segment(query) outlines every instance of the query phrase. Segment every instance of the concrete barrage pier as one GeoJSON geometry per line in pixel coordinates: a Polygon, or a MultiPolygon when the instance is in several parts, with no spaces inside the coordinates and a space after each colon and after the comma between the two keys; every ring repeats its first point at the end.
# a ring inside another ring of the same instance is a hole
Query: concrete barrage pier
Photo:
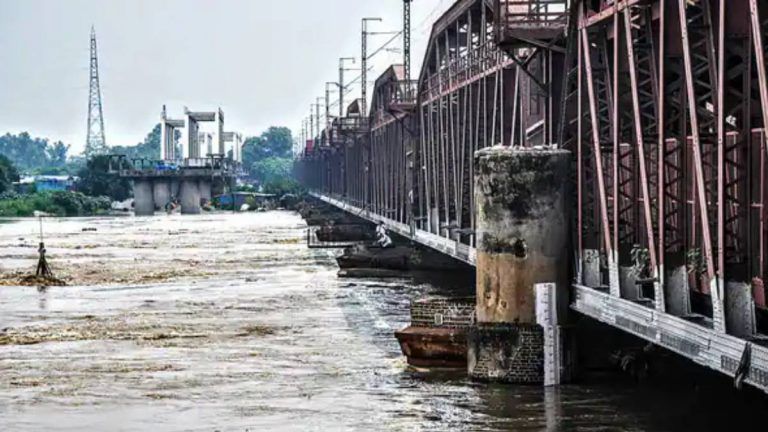
{"type": "Polygon", "coordinates": [[[111,172],[133,181],[134,203],[134,212],[136,216],[151,216],[156,211],[166,210],[172,205],[180,204],[182,214],[201,214],[202,206],[210,202],[215,191],[222,191],[241,171],[241,162],[243,138],[239,133],[224,131],[224,115],[221,109],[210,112],[192,112],[185,108],[185,120],[169,118],[164,105],[161,117],[161,152],[159,160],[127,160],[126,156],[116,155],[110,162],[111,172]],[[185,158],[177,154],[176,133],[186,127],[186,143],[182,146],[185,158]],[[199,132],[199,122],[216,122],[216,131],[213,135],[199,132]]]}
{"type": "Polygon", "coordinates": [[[229,184],[232,174],[232,169],[226,161],[219,159],[211,159],[202,166],[185,166],[170,170],[159,166],[151,165],[144,167],[134,167],[120,171],[120,177],[133,179],[134,203],[134,212],[136,216],[151,216],[157,211],[163,211],[171,202],[178,202],[181,207],[181,214],[201,214],[203,204],[210,203],[213,187],[223,191],[224,185],[229,184]]]}

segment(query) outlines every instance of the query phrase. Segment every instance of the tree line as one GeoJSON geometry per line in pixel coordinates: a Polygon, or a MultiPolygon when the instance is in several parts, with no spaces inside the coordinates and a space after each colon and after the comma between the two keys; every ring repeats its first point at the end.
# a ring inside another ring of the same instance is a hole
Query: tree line
{"type": "Polygon", "coordinates": [[[32,138],[27,132],[23,132],[17,135],[13,135],[8,133],[0,137],[0,155],[5,156],[9,160],[20,170],[33,170],[43,168],[60,168],[66,165],[70,146],[60,141],[51,142],[47,139],[37,138],[32,138]]]}
{"type": "MultiPolygon", "coordinates": [[[[47,139],[33,138],[26,131],[16,135],[6,134],[0,138],[0,193],[12,191],[12,183],[18,181],[20,173],[24,172],[32,174],[69,174],[78,176],[77,190],[91,196],[107,196],[116,200],[123,200],[130,197],[132,193],[129,180],[119,179],[107,173],[108,156],[95,156],[86,161],[81,157],[69,155],[70,146],[58,141],[52,142],[47,139]]],[[[293,138],[290,129],[283,127],[270,127],[260,135],[247,138],[242,148],[243,165],[253,182],[266,191],[278,193],[296,190],[298,187],[291,177],[293,162],[292,156],[293,138]]],[[[158,160],[160,155],[160,124],[156,124],[143,141],[133,146],[113,146],[108,152],[127,156],[127,160],[136,159],[158,160]]],[[[176,142],[181,138],[177,131],[176,142]]]]}
{"type": "MultiPolygon", "coordinates": [[[[52,174],[77,173],[85,164],[85,158],[69,154],[71,146],[59,141],[52,142],[47,139],[31,137],[28,132],[23,132],[17,135],[6,134],[0,138],[0,155],[5,156],[19,171],[32,174],[52,174]]],[[[133,146],[114,146],[109,149],[109,153],[126,155],[130,159],[158,159],[160,154],[160,124],[156,124],[143,141],[133,146]]],[[[176,140],[180,139],[180,132],[177,131],[176,140]]]]}
{"type": "Polygon", "coordinates": [[[13,182],[19,181],[19,175],[17,170],[10,160],[6,157],[0,153],[0,195],[1,195],[12,190],[13,186],[13,182]]]}

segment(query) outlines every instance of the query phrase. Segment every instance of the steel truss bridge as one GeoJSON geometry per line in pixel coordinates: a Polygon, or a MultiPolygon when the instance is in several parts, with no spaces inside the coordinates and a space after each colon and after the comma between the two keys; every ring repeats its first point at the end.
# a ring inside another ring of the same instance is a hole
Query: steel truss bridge
{"type": "Polygon", "coordinates": [[[574,159],[573,272],[572,309],[664,347],[708,367],[733,376],[738,368],[746,372],[746,382],[768,392],[768,314],[765,285],[768,275],[768,88],[767,76],[768,0],[458,0],[434,25],[418,80],[408,81],[401,65],[393,65],[376,82],[369,114],[349,109],[347,117],[335,120],[296,163],[297,174],[319,199],[374,221],[384,221],[393,231],[471,264],[475,262],[473,156],[478,149],[494,145],[521,147],[555,146],[571,150],[574,159]]]}

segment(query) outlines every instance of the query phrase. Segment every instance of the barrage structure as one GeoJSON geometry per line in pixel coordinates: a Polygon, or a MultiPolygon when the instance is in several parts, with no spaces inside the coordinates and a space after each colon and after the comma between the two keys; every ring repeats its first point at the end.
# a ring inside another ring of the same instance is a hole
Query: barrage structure
{"type": "Polygon", "coordinates": [[[243,173],[241,164],[243,137],[239,132],[224,132],[224,112],[220,109],[208,112],[194,112],[184,108],[185,120],[169,118],[163,105],[160,123],[160,150],[159,159],[130,159],[123,155],[111,155],[109,161],[109,172],[132,181],[134,196],[134,212],[136,216],[151,216],[157,211],[168,211],[176,205],[180,206],[182,214],[200,214],[203,206],[209,204],[215,192],[221,192],[228,186],[232,186],[232,180],[243,173]],[[215,122],[216,132],[212,134],[201,132],[198,125],[202,122],[215,122]],[[177,134],[186,127],[185,142],[182,146],[177,145],[177,134]]]}
{"type": "Polygon", "coordinates": [[[572,278],[569,303],[572,309],[654,343],[732,377],[739,370],[750,384],[768,392],[768,313],[765,288],[768,272],[768,84],[766,77],[768,22],[768,0],[459,0],[435,22],[418,79],[409,81],[402,65],[391,66],[376,82],[369,114],[354,111],[354,103],[343,118],[335,120],[297,162],[297,173],[321,200],[386,225],[399,234],[474,265],[478,262],[475,156],[479,150],[493,146],[538,150],[565,149],[572,156],[572,278]]]}

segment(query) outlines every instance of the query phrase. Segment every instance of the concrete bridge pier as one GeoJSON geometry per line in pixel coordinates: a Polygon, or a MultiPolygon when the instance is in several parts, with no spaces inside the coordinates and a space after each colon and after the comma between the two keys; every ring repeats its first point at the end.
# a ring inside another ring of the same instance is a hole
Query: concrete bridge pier
{"type": "Polygon", "coordinates": [[[203,178],[199,180],[198,186],[200,195],[201,202],[206,204],[210,202],[212,198],[212,183],[211,179],[203,178]]]}
{"type": "Polygon", "coordinates": [[[200,202],[201,198],[199,186],[199,180],[195,178],[181,180],[180,187],[181,214],[188,214],[192,215],[201,213],[201,206],[200,202]]]}
{"type": "Polygon", "coordinates": [[[174,199],[178,200],[180,195],[180,181],[177,179],[171,179],[170,182],[170,186],[171,198],[174,199]]]}
{"type": "Polygon", "coordinates": [[[134,203],[134,214],[137,216],[150,216],[154,215],[155,205],[153,195],[153,184],[152,180],[144,178],[138,178],[133,181],[134,203]]]}
{"type": "Polygon", "coordinates": [[[165,210],[165,206],[171,201],[172,192],[171,191],[171,181],[164,179],[155,179],[153,186],[153,193],[155,210],[159,210],[161,211],[165,210]]]}
{"type": "Polygon", "coordinates": [[[212,179],[211,183],[212,195],[215,196],[219,195],[224,194],[227,189],[227,186],[229,186],[229,181],[222,178],[217,177],[212,179]]]}
{"type": "Polygon", "coordinates": [[[507,147],[493,147],[478,151],[475,156],[475,195],[477,247],[476,324],[470,329],[468,339],[468,374],[475,380],[533,384],[544,382],[544,335],[542,327],[537,324],[535,284],[555,284],[558,311],[567,311],[570,223],[567,187],[571,157],[569,152],[562,150],[513,150],[507,147]]]}

